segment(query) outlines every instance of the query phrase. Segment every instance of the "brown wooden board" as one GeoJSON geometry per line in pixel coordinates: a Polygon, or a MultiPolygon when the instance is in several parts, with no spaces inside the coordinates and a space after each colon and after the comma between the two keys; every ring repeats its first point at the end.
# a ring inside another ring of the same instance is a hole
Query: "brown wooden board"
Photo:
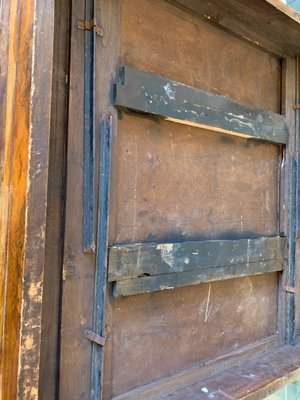
{"type": "Polygon", "coordinates": [[[242,278],[221,282],[217,282],[155,293],[115,299],[113,303],[113,320],[110,326],[113,346],[112,357],[112,394],[116,395],[176,373],[184,368],[235,350],[272,335],[276,333],[276,323],[277,273],[252,277],[242,278]]]}
{"type": "Polygon", "coordinates": [[[208,22],[213,24],[241,38],[256,47],[273,53],[282,58],[287,53],[294,55],[299,53],[300,49],[298,40],[300,25],[300,14],[279,0],[265,0],[267,1],[255,0],[251,1],[245,0],[226,0],[221,2],[217,0],[209,1],[185,0],[169,0],[170,3],[180,6],[184,9],[194,13],[208,22]]]}
{"type": "Polygon", "coordinates": [[[5,317],[1,324],[4,329],[4,335],[1,341],[3,347],[1,355],[3,385],[1,394],[4,399],[36,399],[38,395],[42,309],[46,214],[48,151],[51,95],[53,35],[53,18],[54,4],[49,0],[46,12],[42,1],[11,1],[10,6],[11,13],[8,27],[9,37],[7,89],[4,137],[1,148],[1,168],[1,207],[4,217],[1,221],[1,265],[5,272],[5,317]]]}
{"type": "Polygon", "coordinates": [[[46,242],[43,300],[42,340],[41,347],[41,363],[39,393],[39,397],[45,400],[52,400],[56,398],[58,388],[59,370],[59,346],[62,266],[62,260],[64,229],[64,217],[66,170],[65,171],[66,155],[67,117],[68,86],[69,26],[70,1],[58,0],[55,6],[55,25],[52,95],[51,115],[50,150],[48,188],[47,211],[46,242]]]}
{"type": "Polygon", "coordinates": [[[120,83],[115,86],[115,106],[127,108],[132,110],[162,117],[166,120],[215,131],[248,138],[253,138],[283,144],[287,144],[288,132],[284,116],[263,110],[247,108],[229,100],[223,96],[216,95],[152,74],[147,73],[125,66],[120,73],[120,83]]]}
{"type": "MultiPolygon", "coordinates": [[[[210,92],[223,95],[236,102],[255,108],[276,112],[280,112],[280,61],[276,58],[259,50],[227,33],[205,22],[197,15],[192,15],[177,7],[172,6],[163,1],[155,0],[124,0],[120,3],[122,7],[121,18],[121,43],[120,64],[130,66],[146,72],[153,73],[184,84],[210,92]]],[[[218,1],[212,6],[221,17],[222,4],[218,1]]],[[[258,13],[253,12],[251,20],[246,12],[245,19],[253,21],[257,20],[258,13]]],[[[195,1],[195,4],[205,5],[210,3],[204,1],[195,1]]],[[[245,2],[238,8],[245,11],[246,7],[245,2]]],[[[259,22],[257,26],[261,29],[264,24],[259,22]]],[[[232,10],[234,18],[238,19],[232,10]]]]}
{"type": "MultiPolygon", "coordinates": [[[[11,134],[11,123],[13,103],[15,81],[14,76],[16,72],[16,65],[8,67],[8,60],[11,60],[14,55],[13,48],[15,30],[9,25],[16,19],[17,7],[16,2],[7,2],[1,6],[0,19],[0,68],[1,72],[0,79],[0,209],[2,210],[0,222],[0,322],[0,354],[2,355],[4,351],[4,330],[6,293],[7,271],[7,229],[9,224],[10,180],[11,169],[6,167],[11,164],[11,149],[12,145],[11,134]],[[6,113],[9,119],[6,122],[6,113]]],[[[3,356],[0,356],[0,388],[3,388],[2,378],[3,356]]]]}
{"type": "Polygon", "coordinates": [[[117,168],[117,180],[116,195],[117,205],[114,243],[164,242],[168,243],[191,240],[251,238],[259,236],[276,236],[277,228],[279,148],[275,145],[222,135],[212,135],[207,131],[168,122],[123,113],[119,122],[118,157],[114,168],[117,168]]]}

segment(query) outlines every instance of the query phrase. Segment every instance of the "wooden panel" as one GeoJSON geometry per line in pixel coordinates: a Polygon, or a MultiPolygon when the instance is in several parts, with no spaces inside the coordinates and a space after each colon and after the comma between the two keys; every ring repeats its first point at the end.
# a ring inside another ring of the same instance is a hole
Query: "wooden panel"
{"type": "Polygon", "coordinates": [[[139,244],[116,246],[110,247],[109,258],[109,266],[108,281],[116,281],[144,276],[175,273],[183,271],[202,270],[209,268],[215,268],[233,265],[248,264],[272,260],[282,261],[286,238],[274,237],[276,238],[267,238],[232,240],[223,240],[158,244],[139,244]]]}
{"type": "Polygon", "coordinates": [[[278,146],[255,141],[232,137],[223,134],[215,135],[200,129],[123,113],[119,122],[118,159],[115,166],[118,176],[115,196],[117,200],[115,234],[109,245],[114,243],[169,242],[192,240],[247,238],[262,236],[277,236],[278,180],[279,154],[278,146]]]}
{"type": "Polygon", "coordinates": [[[112,399],[115,400],[136,400],[137,398],[140,400],[147,400],[161,396],[167,393],[174,392],[181,388],[189,386],[195,382],[208,378],[235,366],[239,366],[254,358],[266,353],[271,348],[275,348],[283,345],[283,341],[276,335],[258,341],[246,346],[240,347],[232,352],[215,357],[187,368],[174,375],[160,379],[161,380],[137,388],[117,396],[112,399]]]}
{"type": "MultiPolygon", "coordinates": [[[[300,377],[300,364],[299,360],[300,354],[300,345],[294,347],[290,346],[284,346],[280,348],[242,365],[238,367],[232,368],[218,375],[202,380],[193,383],[176,391],[171,391],[165,395],[161,395],[152,397],[153,400],[193,400],[196,398],[200,400],[214,399],[219,400],[226,400],[230,399],[241,400],[253,400],[262,399],[283,387],[299,379],[300,377]]],[[[140,398],[137,392],[135,398],[140,398]]],[[[131,399],[128,396],[127,400],[131,399]]]]}
{"type": "Polygon", "coordinates": [[[116,95],[115,102],[116,106],[128,108],[137,111],[159,116],[167,120],[202,128],[248,138],[254,138],[283,144],[287,143],[288,132],[284,117],[278,114],[261,110],[247,108],[231,101],[224,96],[214,95],[174,81],[169,80],[153,74],[148,74],[129,67],[123,67],[121,74],[121,82],[115,86],[116,95]]]}
{"type": "Polygon", "coordinates": [[[214,24],[227,31],[231,32],[256,47],[261,48],[283,57],[286,53],[293,54],[298,54],[300,49],[298,40],[300,25],[300,14],[286,5],[280,0],[269,0],[263,1],[257,0],[249,2],[248,0],[226,0],[221,2],[217,0],[209,1],[187,0],[170,0],[170,3],[175,4],[198,15],[208,22],[214,24]]]}
{"type": "Polygon", "coordinates": [[[256,341],[272,335],[276,333],[276,321],[277,273],[212,283],[149,294],[126,297],[115,299],[113,303],[113,321],[110,327],[113,342],[112,363],[112,394],[116,395],[173,374],[191,365],[229,352],[256,341]]]}
{"type": "MultiPolygon", "coordinates": [[[[120,61],[121,65],[128,65],[144,71],[153,73],[210,92],[223,95],[237,102],[252,107],[276,112],[280,112],[280,64],[279,60],[265,53],[201,20],[198,15],[192,15],[184,12],[180,9],[158,0],[125,0],[121,2],[122,7],[121,28],[121,54],[120,61]]],[[[211,8],[222,19],[220,9],[224,8],[217,0],[211,8]]],[[[211,2],[195,0],[194,4],[207,5],[211,2]]],[[[254,24],[257,19],[257,13],[253,13],[252,20],[254,24]]],[[[239,8],[239,12],[243,13],[246,1],[239,8]]],[[[260,29],[265,25],[258,22],[256,26],[260,29]]],[[[232,13],[233,18],[238,21],[236,14],[232,13]]],[[[246,33],[244,36],[248,37],[249,30],[245,29],[246,33]]],[[[245,19],[250,17],[244,11],[245,19]]]]}

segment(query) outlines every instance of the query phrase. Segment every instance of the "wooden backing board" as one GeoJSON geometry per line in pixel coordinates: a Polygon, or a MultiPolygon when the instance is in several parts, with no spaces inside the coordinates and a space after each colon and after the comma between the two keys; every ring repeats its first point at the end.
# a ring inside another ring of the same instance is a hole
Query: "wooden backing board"
{"type": "Polygon", "coordinates": [[[120,114],[119,124],[118,149],[113,168],[117,174],[117,184],[115,190],[116,207],[115,234],[110,240],[110,245],[114,244],[148,242],[167,243],[194,240],[250,238],[262,236],[277,236],[278,180],[280,150],[277,145],[222,134],[212,135],[209,131],[127,113],[120,114]]]}
{"type": "Polygon", "coordinates": [[[300,50],[298,38],[300,29],[300,14],[296,11],[279,0],[254,0],[250,2],[247,0],[227,0],[220,2],[218,0],[208,1],[186,0],[170,0],[169,2],[190,11],[201,17],[209,23],[213,24],[241,38],[256,47],[271,52],[282,58],[287,53],[293,55],[298,54],[300,50]]]}
{"type": "Polygon", "coordinates": [[[112,303],[112,320],[109,327],[113,348],[111,355],[112,386],[111,395],[117,395],[174,374],[196,363],[222,355],[227,354],[242,347],[276,334],[277,328],[276,313],[277,309],[278,273],[273,273],[219,282],[215,282],[140,295],[116,298],[112,303]]]}
{"type": "MultiPolygon", "coordinates": [[[[280,60],[262,51],[202,20],[198,14],[193,15],[175,6],[159,0],[122,0],[121,5],[121,34],[120,65],[127,65],[143,71],[166,77],[172,80],[200,89],[225,96],[234,101],[252,108],[262,109],[280,113],[280,77],[281,69],[280,60]]],[[[223,2],[216,1],[212,8],[218,12],[222,6],[223,2]]],[[[202,6],[211,2],[195,0],[195,5],[202,6]]],[[[248,21],[257,21],[257,13],[253,12],[251,20],[247,14],[248,21]]],[[[248,7],[244,4],[238,8],[244,10],[248,7]]],[[[257,5],[265,1],[254,1],[257,5]]],[[[260,30],[263,24],[257,23],[260,30]]],[[[222,13],[218,13],[220,18],[222,18],[222,13]]]]}
{"type": "Polygon", "coordinates": [[[284,117],[278,114],[261,110],[247,108],[231,101],[226,97],[212,94],[156,75],[147,73],[125,66],[120,73],[120,83],[115,86],[115,105],[141,112],[159,116],[167,120],[188,125],[248,138],[253,138],[283,144],[287,143],[288,132],[284,117]]]}

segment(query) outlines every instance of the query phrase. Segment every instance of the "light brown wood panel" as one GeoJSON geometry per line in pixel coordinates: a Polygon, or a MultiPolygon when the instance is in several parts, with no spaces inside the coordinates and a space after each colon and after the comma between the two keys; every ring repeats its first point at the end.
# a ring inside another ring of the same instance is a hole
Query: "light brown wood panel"
{"type": "Polygon", "coordinates": [[[118,146],[119,154],[116,166],[118,173],[117,194],[116,243],[139,242],[172,242],[186,240],[249,237],[264,235],[273,237],[277,232],[278,182],[279,150],[278,146],[245,139],[229,137],[223,134],[215,133],[197,128],[183,126],[175,123],[148,118],[123,112],[119,122],[119,137],[118,146]]]}
{"type": "Polygon", "coordinates": [[[123,0],[122,5],[121,20],[121,64],[132,66],[142,70],[164,76],[170,79],[202,89],[227,96],[233,100],[254,107],[279,112],[280,82],[280,60],[222,31],[200,19],[162,1],[138,0],[123,0]]]}
{"type": "Polygon", "coordinates": [[[269,274],[255,277],[238,279],[224,282],[218,282],[157,293],[120,298],[114,301],[113,308],[114,318],[112,326],[112,340],[113,344],[112,361],[112,392],[116,395],[174,373],[190,365],[234,350],[276,333],[277,274],[269,274]]]}

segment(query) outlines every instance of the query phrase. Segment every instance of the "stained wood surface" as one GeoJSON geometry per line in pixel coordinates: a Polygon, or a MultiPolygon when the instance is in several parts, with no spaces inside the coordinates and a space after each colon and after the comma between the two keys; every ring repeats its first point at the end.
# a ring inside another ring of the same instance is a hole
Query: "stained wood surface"
{"type": "Polygon", "coordinates": [[[231,281],[217,282],[155,293],[114,299],[113,306],[113,320],[110,326],[113,344],[112,361],[112,394],[116,395],[178,372],[182,369],[205,360],[224,354],[275,334],[276,330],[277,273],[253,277],[239,278],[231,281]]]}
{"type": "MultiPolygon", "coordinates": [[[[32,13],[32,25],[26,33],[23,51],[23,56],[28,58],[28,70],[24,71],[25,82],[29,71],[31,72],[31,83],[27,93],[28,97],[28,105],[26,122],[29,130],[28,143],[28,172],[24,171],[24,166],[20,160],[20,168],[24,174],[24,182],[26,186],[26,206],[25,235],[23,239],[24,246],[23,273],[22,282],[23,288],[21,328],[18,387],[18,393],[17,397],[26,400],[35,400],[39,398],[38,391],[40,382],[41,338],[43,303],[43,293],[45,258],[46,224],[47,214],[48,174],[51,109],[54,29],[54,12],[55,4],[54,0],[47,1],[46,7],[44,0],[34,1],[31,7],[28,1],[22,1],[22,9],[25,22],[28,17],[28,8],[32,13]],[[32,43],[33,53],[28,57],[28,43],[32,43]]],[[[23,107],[24,95],[19,99],[21,110],[23,107]]],[[[20,126],[20,136],[24,136],[24,132],[20,126]]],[[[20,37],[24,36],[21,31],[20,37]]]]}
{"type": "MultiPolygon", "coordinates": [[[[5,290],[5,319],[0,323],[4,330],[4,336],[1,340],[3,347],[1,355],[3,384],[1,394],[4,399],[38,399],[39,376],[43,282],[47,194],[48,150],[51,97],[53,32],[53,18],[54,4],[50,0],[45,9],[42,1],[13,1],[9,3],[10,13],[7,29],[9,35],[8,66],[4,135],[1,139],[1,209],[5,210],[1,219],[1,264],[6,275],[5,290]]],[[[1,6],[1,12],[7,8],[1,6]]]]}
{"type": "Polygon", "coordinates": [[[250,2],[246,0],[226,0],[221,3],[217,0],[210,1],[184,0],[170,0],[171,3],[190,11],[201,17],[208,22],[220,27],[229,32],[234,34],[258,48],[264,49],[275,54],[281,58],[287,53],[294,55],[299,53],[299,42],[300,14],[279,0],[268,0],[264,1],[256,0],[250,2]]]}
{"type": "MultiPolygon", "coordinates": [[[[153,73],[184,84],[210,92],[223,95],[236,102],[255,108],[276,112],[280,112],[280,60],[255,48],[243,41],[200,19],[198,14],[192,15],[179,8],[158,0],[123,0],[121,4],[121,36],[120,65],[127,65],[143,71],[153,73]]],[[[242,5],[237,1],[233,2],[239,10],[238,14],[218,1],[212,3],[197,0],[193,2],[195,6],[208,7],[216,13],[219,19],[223,18],[223,9],[228,9],[236,23],[240,24],[237,16],[244,15],[244,23],[253,21],[253,26],[259,14],[255,9],[249,18],[248,10],[254,2],[257,8],[262,1],[249,2],[245,0],[242,5]]],[[[256,29],[261,29],[269,24],[257,23],[256,29]]],[[[274,15],[270,15],[264,19],[276,22],[274,15]]],[[[245,28],[243,36],[249,37],[250,30],[245,28]]],[[[283,36],[284,27],[279,33],[283,36]]],[[[209,16],[215,14],[204,12],[209,16]]]]}
{"type": "MultiPolygon", "coordinates": [[[[12,144],[11,137],[11,127],[9,121],[6,121],[6,115],[11,118],[13,114],[9,111],[13,108],[13,89],[15,82],[13,77],[16,72],[16,66],[8,68],[8,61],[15,55],[13,51],[14,35],[15,33],[13,27],[12,22],[16,16],[17,9],[16,2],[7,2],[1,6],[0,17],[0,68],[1,72],[0,77],[0,209],[2,210],[0,222],[0,321],[0,354],[2,355],[4,351],[4,342],[5,300],[5,294],[7,266],[7,231],[9,223],[10,179],[11,169],[8,168],[11,158],[11,148],[12,144]]],[[[0,356],[0,387],[3,387],[2,377],[3,373],[3,356],[0,356]]]]}
{"type": "Polygon", "coordinates": [[[287,143],[288,131],[284,116],[262,110],[250,109],[233,102],[223,96],[216,95],[152,74],[147,73],[125,66],[120,73],[120,83],[115,86],[115,105],[121,107],[162,117],[167,120],[183,124],[244,137],[258,139],[283,144],[287,143]]]}
{"type": "Polygon", "coordinates": [[[149,242],[174,242],[193,240],[251,238],[259,236],[277,236],[278,180],[279,154],[279,146],[222,135],[213,135],[207,131],[181,125],[123,113],[119,122],[118,155],[115,166],[117,170],[115,235],[110,244],[149,242]]]}

